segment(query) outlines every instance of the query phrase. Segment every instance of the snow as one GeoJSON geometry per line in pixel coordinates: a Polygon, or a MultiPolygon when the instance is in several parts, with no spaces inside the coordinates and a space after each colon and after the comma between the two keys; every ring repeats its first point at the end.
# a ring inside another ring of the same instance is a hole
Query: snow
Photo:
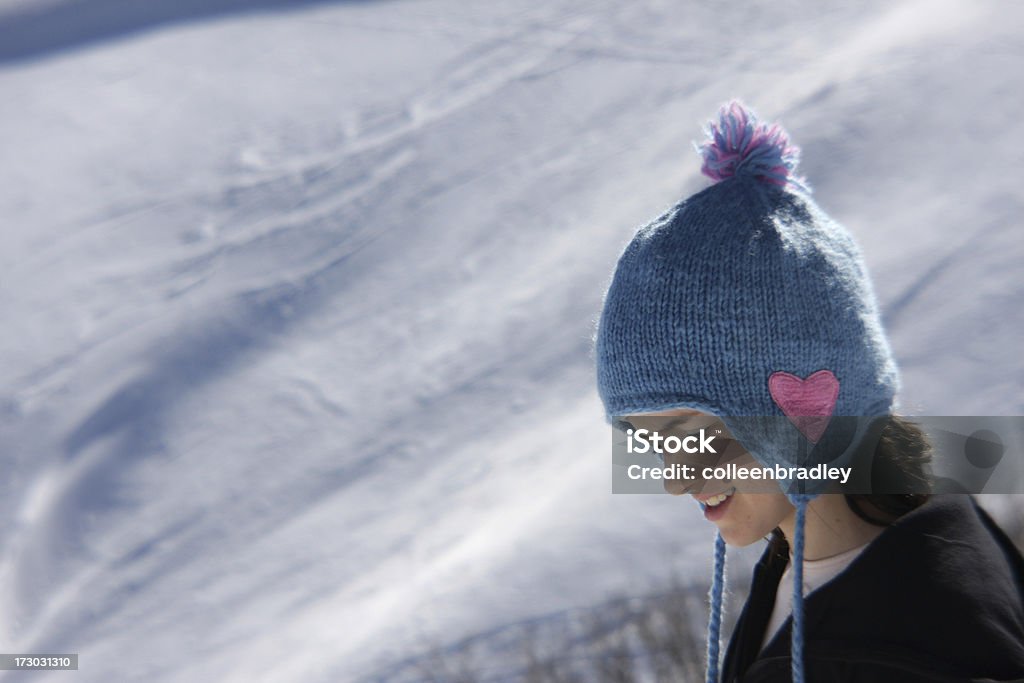
{"type": "MultiPolygon", "coordinates": [[[[670,572],[706,577],[712,534],[694,505],[666,496],[610,496],[609,436],[594,389],[590,335],[616,256],[637,226],[704,185],[691,142],[720,103],[735,95],[784,124],[803,151],[802,167],[823,207],[855,233],[865,252],[904,378],[903,408],[928,415],[1022,413],[1020,181],[1023,172],[1019,40],[1024,7],[984,2],[866,2],[845,10],[802,1],[707,6],[661,2],[240,2],[7,1],[0,3],[0,216],[0,306],[6,322],[0,344],[0,652],[80,652],[79,680],[359,681],[434,642],[447,643],[488,628],[663,585],[670,572]]],[[[0,680],[65,681],[68,673],[0,674],[0,680]]]]}

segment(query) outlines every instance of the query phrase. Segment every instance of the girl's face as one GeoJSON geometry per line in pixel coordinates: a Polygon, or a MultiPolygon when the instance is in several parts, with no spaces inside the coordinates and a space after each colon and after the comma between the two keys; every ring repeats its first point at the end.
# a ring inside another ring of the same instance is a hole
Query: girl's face
{"type": "MultiPolygon", "coordinates": [[[[775,483],[766,481],[765,492],[740,492],[727,480],[702,481],[685,481],[665,479],[665,490],[674,495],[689,493],[701,504],[706,518],[717,526],[723,538],[731,546],[746,546],[765,537],[785,520],[795,514],[795,509],[775,483]]],[[[711,424],[715,417],[699,411],[684,409],[677,409],[661,412],[644,414],[648,417],[690,416],[694,419],[685,426],[694,429],[711,424]]],[[[735,461],[738,465],[755,464],[754,458],[748,454],[735,461]]],[[[667,465],[684,464],[681,458],[677,459],[668,453],[665,459],[667,465]]],[[[749,481],[744,487],[749,490],[749,481]]]]}

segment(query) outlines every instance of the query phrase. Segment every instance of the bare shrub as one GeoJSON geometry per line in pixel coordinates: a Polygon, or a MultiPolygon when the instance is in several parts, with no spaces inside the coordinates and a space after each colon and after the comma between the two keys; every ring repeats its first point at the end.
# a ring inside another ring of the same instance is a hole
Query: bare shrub
{"type": "MultiPolygon", "coordinates": [[[[371,680],[407,683],[478,683],[502,681],[525,681],[529,683],[642,683],[668,681],[679,683],[702,681],[706,646],[707,584],[682,584],[675,580],[667,590],[638,597],[617,596],[593,607],[552,613],[528,621],[509,624],[444,647],[433,645],[422,654],[376,675],[371,680]]],[[[730,592],[726,626],[730,629],[744,596],[730,592]]]]}

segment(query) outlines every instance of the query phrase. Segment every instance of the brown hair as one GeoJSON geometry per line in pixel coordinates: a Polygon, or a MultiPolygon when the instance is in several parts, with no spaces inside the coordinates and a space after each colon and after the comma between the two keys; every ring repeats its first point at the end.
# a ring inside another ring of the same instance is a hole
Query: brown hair
{"type": "Polygon", "coordinates": [[[881,526],[886,526],[896,519],[926,502],[930,495],[930,484],[927,467],[931,459],[931,445],[923,431],[913,422],[903,417],[894,415],[889,417],[880,433],[873,461],[873,478],[886,483],[884,489],[897,493],[845,494],[846,502],[853,512],[867,522],[881,526]]]}
{"type": "MultiPolygon", "coordinates": [[[[927,468],[931,459],[932,449],[926,435],[917,424],[902,416],[892,415],[887,418],[880,430],[872,461],[872,480],[885,483],[879,487],[884,492],[865,494],[844,493],[844,497],[849,508],[864,521],[879,526],[887,526],[905,514],[919,507],[929,499],[931,486],[927,468]],[[897,491],[892,494],[884,491],[897,491]]],[[[780,529],[776,528],[769,538],[772,551],[781,556],[786,555],[788,545],[780,529]]]]}

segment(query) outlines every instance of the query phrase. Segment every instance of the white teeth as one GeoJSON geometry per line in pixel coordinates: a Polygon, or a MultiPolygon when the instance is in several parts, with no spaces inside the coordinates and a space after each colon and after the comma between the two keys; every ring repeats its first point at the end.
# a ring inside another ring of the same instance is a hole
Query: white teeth
{"type": "Polygon", "coordinates": [[[713,496],[705,501],[705,505],[713,507],[720,505],[735,492],[735,488],[732,488],[727,491],[713,496]]]}

